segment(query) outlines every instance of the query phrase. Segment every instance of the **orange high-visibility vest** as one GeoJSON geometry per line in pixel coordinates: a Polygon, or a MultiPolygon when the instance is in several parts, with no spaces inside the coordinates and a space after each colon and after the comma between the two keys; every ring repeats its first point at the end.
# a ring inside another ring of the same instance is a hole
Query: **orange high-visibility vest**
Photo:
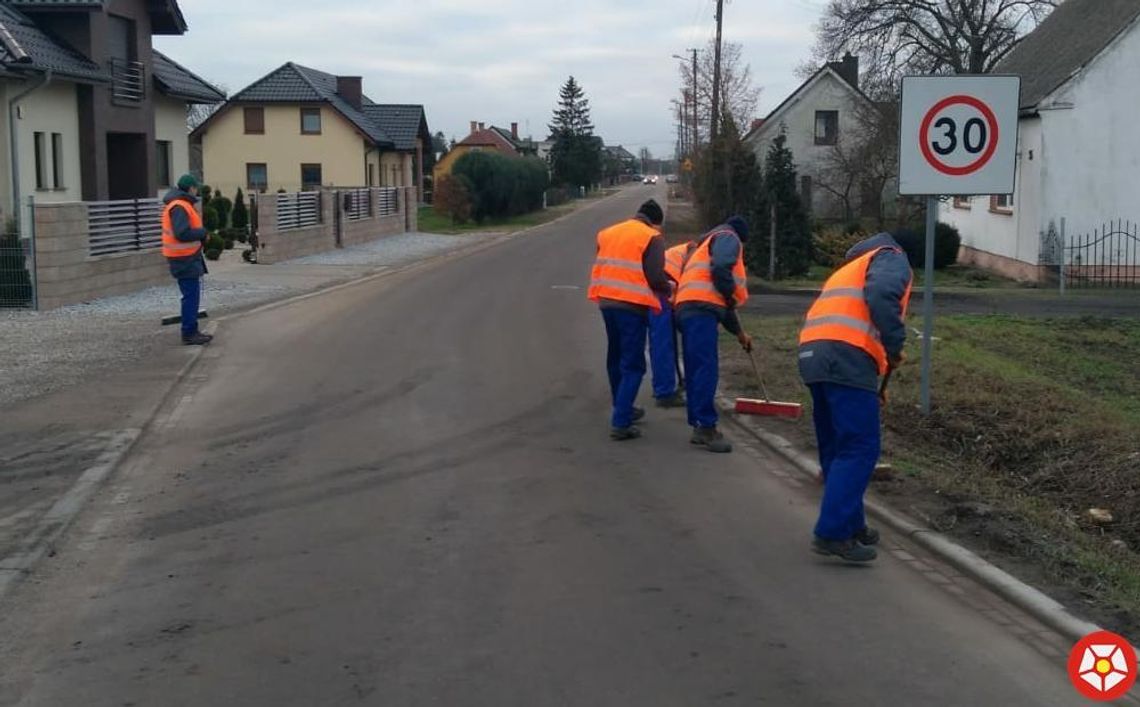
{"type": "Polygon", "coordinates": [[[692,251],[696,246],[695,242],[690,241],[683,244],[667,249],[665,255],[665,268],[666,272],[674,281],[679,283],[685,265],[692,251]]]}
{"type": "Polygon", "coordinates": [[[685,265],[679,283],[676,299],[677,305],[689,302],[702,302],[724,307],[742,306],[748,299],[749,295],[747,287],[746,272],[743,260],[743,249],[742,244],[736,261],[733,267],[735,289],[732,302],[727,302],[714,285],[711,244],[715,236],[730,236],[739,241],[738,236],[731,230],[713,232],[695,248],[685,265]]]}
{"type": "Polygon", "coordinates": [[[161,221],[162,231],[162,255],[167,258],[186,258],[196,256],[202,249],[203,245],[202,241],[186,242],[178,240],[174,233],[171,214],[173,209],[177,207],[185,210],[189,218],[191,228],[199,229],[203,227],[203,219],[191,202],[181,199],[175,199],[166,205],[162,213],[161,221]]]}
{"type": "Polygon", "coordinates": [[[587,297],[591,300],[608,299],[646,306],[658,313],[661,309],[661,305],[657,296],[652,290],[644,273],[643,258],[651,240],[660,234],[657,230],[637,219],[631,219],[603,230],[597,235],[598,249],[587,297]]]}
{"type": "MultiPolygon", "coordinates": [[[[883,247],[871,251],[855,259],[838,269],[826,282],[819,297],[809,311],[800,338],[801,345],[817,341],[836,341],[848,344],[865,351],[876,362],[880,375],[886,374],[888,367],[887,353],[881,341],[880,333],[872,321],[870,309],[865,300],[865,288],[869,267],[874,257],[882,250],[898,250],[893,248],[883,247]]],[[[901,315],[905,318],[909,304],[913,279],[913,275],[901,302],[902,308],[901,315]]]]}

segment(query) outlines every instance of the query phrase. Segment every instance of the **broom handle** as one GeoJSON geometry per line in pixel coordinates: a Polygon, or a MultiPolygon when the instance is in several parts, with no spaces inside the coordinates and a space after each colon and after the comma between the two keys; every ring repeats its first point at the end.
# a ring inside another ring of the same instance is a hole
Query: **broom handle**
{"type": "Polygon", "coordinates": [[[763,392],[765,402],[770,402],[771,399],[769,395],[764,381],[755,358],[755,355],[753,351],[749,351],[748,353],[754,372],[763,392]]]}

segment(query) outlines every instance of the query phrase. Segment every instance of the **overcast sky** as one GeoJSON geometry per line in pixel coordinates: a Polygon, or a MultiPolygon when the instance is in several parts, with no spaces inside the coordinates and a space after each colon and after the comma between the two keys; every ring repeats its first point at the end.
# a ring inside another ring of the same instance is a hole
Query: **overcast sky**
{"type": "MultiPolygon", "coordinates": [[[[364,91],[377,103],[423,103],[431,131],[462,139],[472,119],[505,127],[519,121],[521,133],[543,138],[562,83],[573,74],[587,91],[597,132],[610,144],[650,148],[655,155],[671,156],[676,135],[669,101],[679,95],[676,61],[670,57],[690,47],[703,47],[714,34],[714,0],[273,0],[184,0],[181,4],[190,28],[185,37],[155,38],[156,47],[232,94],[289,60],[331,73],[364,76],[364,91]]],[[[799,84],[794,68],[809,55],[814,27],[826,0],[728,0],[725,11],[725,40],[741,43],[762,94],[759,114],[764,115],[799,84]]]]}

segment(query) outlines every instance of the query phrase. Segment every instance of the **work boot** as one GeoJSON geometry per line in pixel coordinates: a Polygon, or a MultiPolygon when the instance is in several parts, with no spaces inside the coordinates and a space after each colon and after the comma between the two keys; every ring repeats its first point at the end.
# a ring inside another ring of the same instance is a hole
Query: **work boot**
{"type": "Polygon", "coordinates": [[[184,345],[191,346],[202,346],[212,342],[213,336],[199,332],[193,334],[188,336],[183,336],[182,340],[184,345]]]}
{"type": "Polygon", "coordinates": [[[853,563],[866,563],[875,560],[877,556],[876,548],[862,544],[854,539],[840,541],[828,540],[815,536],[812,545],[813,552],[821,555],[838,557],[846,562],[853,563]]]}
{"type": "Polygon", "coordinates": [[[645,409],[637,407],[633,407],[632,412],[632,421],[637,422],[641,420],[645,417],[646,413],[645,409]]]}
{"type": "Polygon", "coordinates": [[[639,428],[632,426],[625,428],[619,428],[615,427],[611,429],[610,438],[614,441],[625,441],[637,439],[641,437],[641,432],[639,428]]]}
{"type": "Polygon", "coordinates": [[[663,397],[656,398],[656,403],[657,407],[666,409],[673,408],[678,408],[685,407],[686,403],[683,395],[679,390],[671,395],[663,397]]]}
{"type": "Polygon", "coordinates": [[[691,444],[706,447],[707,450],[714,453],[728,453],[732,452],[732,445],[726,440],[716,427],[708,428],[699,428],[695,428],[691,440],[691,444]]]}
{"type": "Polygon", "coordinates": [[[870,527],[865,527],[855,535],[854,540],[865,546],[871,546],[878,545],[880,541],[880,534],[878,530],[870,527]]]}

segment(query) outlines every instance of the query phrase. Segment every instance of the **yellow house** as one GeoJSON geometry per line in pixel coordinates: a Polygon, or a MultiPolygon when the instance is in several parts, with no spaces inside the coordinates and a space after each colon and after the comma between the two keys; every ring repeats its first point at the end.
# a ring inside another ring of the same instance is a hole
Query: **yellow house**
{"type": "Polygon", "coordinates": [[[323,187],[418,186],[422,200],[423,150],[432,144],[422,105],[377,104],[363,94],[361,77],[337,76],[289,62],[238,93],[191,133],[191,141],[201,150],[203,182],[229,197],[240,187],[248,192],[301,191],[323,187]]]}
{"type": "Polygon", "coordinates": [[[508,155],[517,155],[534,154],[536,150],[533,141],[519,139],[518,123],[512,123],[510,131],[494,126],[487,127],[485,123],[471,121],[469,135],[453,147],[435,167],[433,173],[433,181],[437,182],[442,176],[450,175],[456,161],[463,155],[469,152],[485,150],[498,152],[508,155]]]}

